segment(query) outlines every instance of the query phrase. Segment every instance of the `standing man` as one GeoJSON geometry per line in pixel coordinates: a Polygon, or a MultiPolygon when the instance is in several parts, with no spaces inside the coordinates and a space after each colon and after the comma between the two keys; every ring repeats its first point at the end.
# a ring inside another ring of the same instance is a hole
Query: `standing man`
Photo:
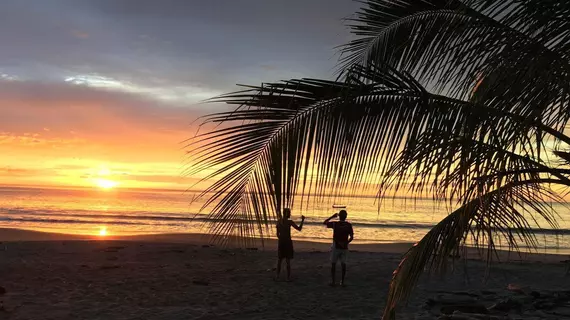
{"type": "Polygon", "coordinates": [[[346,266],[346,262],[348,251],[348,245],[353,239],[353,229],[351,223],[345,221],[347,217],[347,210],[340,210],[340,212],[333,215],[324,221],[323,224],[333,229],[333,241],[331,255],[331,260],[332,264],[331,269],[331,274],[332,278],[331,287],[336,285],[335,277],[337,260],[340,260],[342,269],[342,275],[340,285],[344,286],[345,282],[346,266]],[[329,221],[339,216],[339,221],[329,221]]]}
{"type": "Polygon", "coordinates": [[[282,219],[278,220],[276,228],[278,240],[278,258],[277,269],[275,280],[278,280],[280,275],[282,260],[285,259],[286,261],[287,275],[287,282],[291,281],[291,272],[290,261],[294,256],[294,252],[293,243],[291,237],[291,227],[295,228],[296,230],[301,231],[305,220],[305,216],[301,215],[301,222],[299,227],[294,221],[290,220],[291,215],[291,211],[288,207],[283,210],[283,214],[282,219]]]}

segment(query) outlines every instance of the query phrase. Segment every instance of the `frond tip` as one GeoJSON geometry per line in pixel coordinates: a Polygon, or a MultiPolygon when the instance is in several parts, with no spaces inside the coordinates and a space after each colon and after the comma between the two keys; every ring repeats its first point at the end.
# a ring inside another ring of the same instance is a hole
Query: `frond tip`
{"type": "Polygon", "coordinates": [[[561,200],[542,185],[552,183],[561,184],[561,180],[551,179],[536,179],[510,183],[484,195],[470,200],[449,215],[434,227],[417,243],[407,252],[394,273],[390,285],[387,303],[384,313],[383,320],[394,320],[399,303],[408,299],[424,271],[430,272],[444,270],[450,257],[457,256],[464,246],[470,246],[484,254],[483,258],[491,262],[501,240],[505,240],[509,248],[519,251],[523,244],[526,248],[536,248],[538,243],[528,218],[536,222],[536,217],[540,217],[552,228],[557,228],[556,217],[549,206],[543,202],[546,198],[557,202],[561,200]]]}

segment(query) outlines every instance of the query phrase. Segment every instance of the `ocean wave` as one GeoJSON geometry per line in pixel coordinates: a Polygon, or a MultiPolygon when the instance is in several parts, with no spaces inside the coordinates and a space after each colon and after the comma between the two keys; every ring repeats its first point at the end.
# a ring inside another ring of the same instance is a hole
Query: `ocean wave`
{"type": "MultiPolygon", "coordinates": [[[[167,221],[188,222],[197,222],[212,223],[220,222],[220,220],[208,218],[206,214],[202,214],[190,213],[185,215],[168,213],[160,214],[152,214],[148,212],[135,211],[120,213],[121,214],[113,213],[96,213],[92,211],[84,210],[75,210],[72,212],[65,210],[34,210],[15,208],[4,209],[0,207],[0,220],[3,216],[12,219],[17,219],[19,214],[23,220],[29,217],[59,217],[83,219],[98,219],[131,220],[167,221]]],[[[399,226],[400,228],[427,229],[433,227],[433,224],[424,224],[412,222],[380,221],[360,221],[358,222],[352,222],[353,226],[366,227],[376,227],[380,228],[385,227],[399,226]]],[[[322,225],[322,219],[308,218],[305,221],[305,225],[322,225]]],[[[237,222],[255,222],[251,220],[239,219],[233,219],[237,222]]]]}
{"type": "MultiPolygon", "coordinates": [[[[117,225],[134,225],[149,226],[159,224],[163,226],[186,226],[193,223],[206,224],[215,224],[222,221],[218,219],[212,219],[203,214],[173,215],[175,214],[150,214],[147,212],[131,212],[119,214],[98,214],[91,211],[85,211],[85,213],[70,212],[63,210],[32,210],[16,208],[4,209],[0,207],[0,222],[27,222],[51,224],[94,224],[117,225]]],[[[356,228],[389,229],[412,229],[426,231],[430,230],[435,224],[394,221],[360,221],[351,223],[356,228]]],[[[566,235],[570,234],[570,229],[546,229],[535,228],[534,233],[544,235],[566,235]]],[[[322,226],[322,220],[312,219],[308,218],[305,222],[305,225],[312,226],[322,226]]],[[[244,223],[256,223],[255,221],[244,219],[238,219],[232,221],[244,223]]]]}
{"type": "MultiPolygon", "coordinates": [[[[218,223],[223,220],[217,219],[213,219],[205,217],[184,217],[140,215],[136,216],[132,215],[101,215],[91,214],[87,215],[37,213],[26,217],[20,216],[0,216],[0,221],[40,222],[49,223],[88,223],[111,224],[142,225],[150,225],[160,222],[199,223],[218,223]]],[[[405,224],[373,223],[353,223],[351,224],[355,227],[376,228],[392,228],[415,229],[430,229],[433,225],[421,224],[405,224]]],[[[317,221],[305,221],[304,225],[317,226],[321,226],[323,222],[317,221]]],[[[255,221],[244,219],[233,219],[234,222],[247,223],[256,223],[255,221]]],[[[176,226],[181,224],[172,224],[176,226]]]]}
{"type": "MultiPolygon", "coordinates": [[[[147,225],[149,226],[156,225],[155,223],[135,222],[129,221],[103,220],[92,220],[70,219],[55,219],[33,218],[34,217],[26,218],[0,217],[0,222],[30,222],[52,224],[86,224],[109,225],[147,225]]],[[[180,224],[168,223],[164,223],[160,225],[167,226],[181,226],[180,224]]]]}

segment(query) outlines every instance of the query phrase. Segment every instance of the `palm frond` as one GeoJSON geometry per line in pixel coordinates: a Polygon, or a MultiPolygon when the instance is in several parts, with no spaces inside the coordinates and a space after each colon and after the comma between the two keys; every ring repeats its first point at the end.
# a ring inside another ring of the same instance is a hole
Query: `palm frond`
{"type": "Polygon", "coordinates": [[[561,151],[557,150],[553,153],[565,161],[569,164],[570,164],[570,152],[565,151],[561,151]]]}
{"type": "Polygon", "coordinates": [[[212,100],[236,106],[236,110],[214,114],[205,118],[203,123],[216,125],[216,129],[196,136],[186,145],[192,162],[187,174],[207,173],[203,181],[215,181],[198,197],[208,197],[202,209],[211,207],[212,231],[225,243],[234,234],[245,240],[268,235],[268,225],[278,218],[283,207],[292,207],[298,194],[318,201],[323,194],[339,195],[345,190],[357,192],[367,188],[378,191],[407,189],[414,196],[429,194],[436,198],[448,199],[453,211],[406,254],[392,281],[385,319],[393,319],[399,303],[408,297],[424,269],[439,270],[445,267],[448,256],[466,245],[485,248],[488,256],[495,250],[497,239],[505,239],[511,248],[537,246],[533,231],[541,218],[550,227],[556,228],[556,218],[545,200],[562,201],[549,184],[570,186],[567,149],[570,139],[563,131],[570,118],[570,3],[551,0],[397,0],[370,0],[350,23],[357,39],[342,47],[343,79],[336,81],[309,79],[292,80],[253,86],[212,100]],[[551,151],[564,162],[557,168],[546,157],[551,151]]]}
{"type": "MultiPolygon", "coordinates": [[[[509,24],[502,23],[497,17],[505,16],[509,8],[500,6],[498,1],[471,1],[474,8],[493,5],[500,8],[487,12],[491,17],[457,1],[400,1],[370,0],[354,22],[353,33],[359,37],[341,48],[344,55],[342,63],[349,68],[356,64],[367,66],[372,64],[385,63],[410,72],[424,85],[434,87],[437,92],[444,92],[450,96],[462,99],[468,99],[477,88],[479,102],[485,101],[486,105],[509,110],[515,114],[539,117],[544,123],[561,129],[561,125],[567,121],[570,108],[569,82],[570,66],[566,54],[561,54],[559,48],[548,47],[537,35],[531,36],[514,28],[515,22],[523,18],[509,18],[509,24]]],[[[535,2],[534,9],[540,8],[555,16],[568,17],[567,5],[539,5],[535,2]]],[[[570,24],[560,22],[557,28],[558,35],[570,33],[570,24]]],[[[544,23],[550,23],[536,18],[544,23]]],[[[561,40],[555,43],[562,44],[561,40]]]]}
{"type": "Polygon", "coordinates": [[[484,135],[474,137],[451,135],[453,129],[442,132],[426,132],[412,143],[408,143],[397,160],[386,174],[382,182],[381,190],[399,190],[405,185],[413,197],[425,193],[441,199],[461,199],[469,199],[475,196],[473,192],[483,194],[499,186],[513,182],[540,178],[541,175],[550,175],[570,184],[570,179],[567,178],[568,170],[552,168],[542,163],[536,156],[532,148],[526,149],[520,148],[521,142],[514,144],[504,139],[500,139],[501,135],[496,135],[491,127],[490,134],[496,137],[491,139],[484,135]]]}
{"type": "Polygon", "coordinates": [[[370,159],[382,158],[393,159],[410,127],[419,125],[430,117],[436,116],[433,112],[425,114],[424,92],[413,80],[392,70],[376,71],[367,80],[357,77],[347,82],[334,82],[310,79],[296,80],[262,86],[252,90],[223,96],[215,100],[240,105],[237,111],[216,114],[206,118],[205,123],[224,123],[225,127],[194,137],[188,146],[193,162],[187,173],[192,174],[213,168],[218,168],[203,179],[218,179],[199,196],[211,195],[203,207],[217,203],[210,215],[216,222],[214,231],[224,236],[235,233],[236,227],[247,230],[243,235],[262,235],[260,222],[266,224],[276,217],[284,206],[292,206],[299,182],[303,180],[302,193],[315,192],[322,194],[329,187],[352,181],[377,167],[370,159]],[[316,182],[310,175],[313,171],[319,176],[333,176],[331,180],[316,182]],[[403,115],[394,111],[405,105],[408,111],[403,115]],[[382,138],[387,131],[391,133],[389,140],[382,138]],[[389,144],[389,148],[378,148],[389,144]]]}
{"type": "MultiPolygon", "coordinates": [[[[418,147],[435,152],[440,148],[436,145],[443,137],[430,136],[426,133],[437,132],[445,134],[447,139],[462,137],[478,140],[534,159],[534,149],[518,150],[518,146],[527,144],[533,132],[542,128],[546,133],[566,137],[561,133],[535,121],[522,121],[520,116],[471,103],[431,94],[410,76],[387,67],[367,68],[356,66],[344,82],[304,79],[264,85],[260,87],[223,96],[215,100],[239,106],[237,110],[215,114],[206,118],[205,123],[222,123],[223,127],[197,136],[188,146],[193,163],[188,175],[215,168],[204,180],[217,180],[199,196],[211,195],[202,208],[216,204],[211,213],[215,233],[226,236],[240,230],[240,235],[251,237],[263,236],[263,230],[276,218],[283,207],[293,205],[296,194],[340,194],[342,190],[374,187],[378,184],[390,185],[381,179],[392,166],[389,177],[396,177],[396,170],[400,169],[401,177],[415,161],[424,168],[438,168],[439,172],[449,173],[444,181],[462,181],[461,176],[474,173],[471,164],[476,164],[480,175],[488,175],[502,169],[513,169],[516,165],[492,153],[471,149],[463,142],[448,145],[454,147],[436,157],[400,158],[397,166],[392,167],[401,151],[418,147]],[[462,171],[440,171],[448,166],[463,162],[462,171]]],[[[463,183],[440,184],[439,194],[460,195],[471,187],[463,183]]],[[[431,177],[432,172],[424,170],[422,182],[413,186],[427,185],[427,177],[431,177]]]]}
{"type": "Polygon", "coordinates": [[[469,200],[439,223],[408,251],[395,271],[390,286],[387,303],[383,316],[383,320],[393,320],[400,303],[408,298],[424,271],[431,272],[445,270],[450,256],[456,256],[462,247],[467,244],[480,250],[490,262],[497,247],[498,238],[506,241],[509,247],[519,251],[521,243],[532,249],[537,246],[537,242],[530,219],[535,224],[539,223],[535,217],[541,217],[549,227],[557,228],[556,216],[545,203],[544,199],[562,200],[542,185],[551,183],[559,184],[561,180],[553,179],[532,179],[512,182],[476,198],[469,200]]]}
{"type": "Polygon", "coordinates": [[[466,0],[465,4],[484,15],[496,20],[500,23],[513,29],[533,39],[545,47],[562,55],[567,55],[566,49],[570,41],[570,34],[568,34],[570,11],[570,5],[568,2],[555,0],[530,0],[526,1],[510,0],[466,0]]]}

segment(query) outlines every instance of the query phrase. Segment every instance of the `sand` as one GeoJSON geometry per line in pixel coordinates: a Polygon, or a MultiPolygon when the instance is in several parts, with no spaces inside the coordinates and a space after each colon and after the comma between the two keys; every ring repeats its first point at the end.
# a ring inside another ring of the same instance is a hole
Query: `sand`
{"type": "MultiPolygon", "coordinates": [[[[293,282],[274,282],[275,253],[273,241],[263,250],[241,250],[207,245],[202,235],[166,235],[127,237],[108,239],[96,237],[74,236],[5,229],[0,230],[0,285],[8,291],[3,298],[6,311],[0,311],[0,319],[379,319],[383,308],[390,278],[401,257],[410,244],[354,245],[348,262],[347,288],[329,287],[328,244],[296,242],[296,255],[293,261],[293,282]]],[[[548,290],[570,288],[570,277],[565,277],[566,265],[559,261],[568,258],[561,256],[528,256],[533,262],[515,262],[495,264],[487,281],[482,281],[486,266],[480,261],[467,261],[468,279],[462,262],[458,264],[456,270],[441,277],[431,276],[422,280],[408,306],[399,313],[402,319],[434,319],[422,308],[427,298],[446,292],[491,290],[502,291],[511,283],[528,286],[534,290],[548,290]]]]}

